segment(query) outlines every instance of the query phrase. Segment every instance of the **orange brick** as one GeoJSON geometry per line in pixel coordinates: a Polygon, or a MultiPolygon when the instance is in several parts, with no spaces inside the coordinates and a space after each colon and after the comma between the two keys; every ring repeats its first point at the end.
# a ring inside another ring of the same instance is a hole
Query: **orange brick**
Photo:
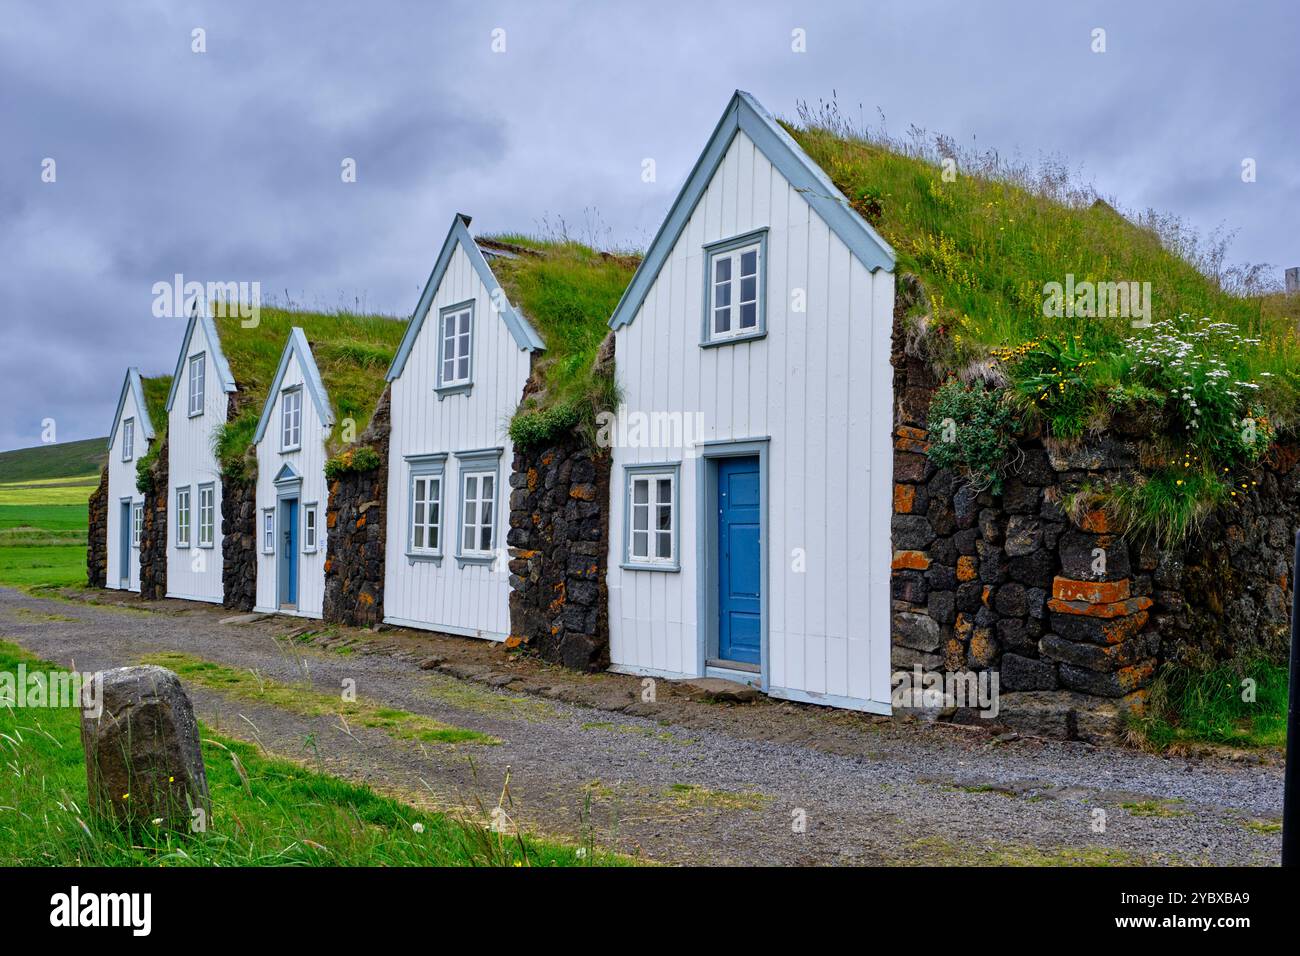
{"type": "Polygon", "coordinates": [[[924,571],[930,566],[931,560],[924,552],[913,550],[895,551],[892,563],[892,569],[897,570],[907,569],[924,571]]]}
{"type": "Polygon", "coordinates": [[[975,580],[978,575],[978,571],[976,557],[969,555],[963,555],[958,558],[956,573],[958,581],[963,582],[967,582],[975,580]]]}
{"type": "Polygon", "coordinates": [[[923,429],[907,426],[900,426],[897,431],[897,437],[895,443],[895,448],[900,451],[924,453],[929,450],[928,433],[923,429]]]}
{"type": "Polygon", "coordinates": [[[1049,610],[1058,613],[1105,619],[1126,618],[1147,610],[1153,603],[1149,597],[1138,597],[1116,602],[1095,604],[1079,601],[1065,601],[1054,597],[1047,602],[1049,610]]]}
{"type": "Polygon", "coordinates": [[[915,486],[904,484],[894,484],[894,513],[899,514],[911,514],[915,503],[916,491],[915,486]]]}
{"type": "Polygon", "coordinates": [[[1058,576],[1053,580],[1053,597],[1065,602],[1084,602],[1094,604],[1116,603],[1128,599],[1131,593],[1129,579],[1112,582],[1098,582],[1080,581],[1058,576]]]}

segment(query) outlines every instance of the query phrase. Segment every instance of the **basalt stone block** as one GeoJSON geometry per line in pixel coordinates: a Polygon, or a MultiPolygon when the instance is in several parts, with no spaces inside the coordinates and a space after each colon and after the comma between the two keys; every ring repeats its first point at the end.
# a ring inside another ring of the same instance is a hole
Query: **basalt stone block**
{"type": "Polygon", "coordinates": [[[951,591],[932,591],[929,595],[927,605],[928,613],[931,618],[940,624],[952,624],[955,619],[955,594],[951,591]]]}
{"type": "Polygon", "coordinates": [[[926,514],[931,527],[937,535],[946,536],[957,530],[954,513],[950,503],[942,499],[936,499],[930,502],[926,514]]]}
{"type": "Polygon", "coordinates": [[[891,599],[919,605],[925,604],[929,594],[929,587],[922,573],[915,571],[895,571],[891,577],[891,599]]]}
{"type": "Polygon", "coordinates": [[[1107,604],[1127,600],[1130,596],[1130,580],[1123,580],[1110,582],[1098,581],[1082,581],[1056,576],[1052,583],[1054,599],[1068,602],[1083,602],[1093,604],[1107,604]]]}
{"type": "Polygon", "coordinates": [[[994,610],[1000,615],[1008,617],[1022,617],[1026,615],[1028,609],[1025,588],[1019,584],[1012,581],[997,588],[993,601],[994,610]]]}
{"type": "Polygon", "coordinates": [[[1150,632],[1144,632],[1118,644],[1104,645],[1067,641],[1054,634],[1044,635],[1038,645],[1040,655],[1076,667],[1105,672],[1110,672],[1154,657],[1159,647],[1159,636],[1150,632]]]}
{"type": "Polygon", "coordinates": [[[1002,497],[1004,510],[1009,514],[1015,515],[1020,514],[1028,515],[1038,513],[1043,493],[1041,488],[1033,486],[1012,477],[1005,482],[1002,497]]]}
{"type": "Polygon", "coordinates": [[[1000,688],[1010,691],[1043,691],[1056,689],[1058,685],[1056,665],[1052,662],[1029,658],[1012,653],[1003,653],[1000,664],[1000,688]]]}
{"type": "Polygon", "coordinates": [[[963,555],[974,555],[978,552],[976,546],[979,539],[979,532],[974,527],[958,531],[952,538],[952,542],[958,554],[963,555]]]}
{"type": "Polygon", "coordinates": [[[1039,519],[1025,514],[1013,514],[1008,521],[1004,549],[1009,557],[1018,557],[1031,554],[1042,547],[1042,527],[1039,519]]]}
{"type": "Polygon", "coordinates": [[[986,508],[980,511],[978,518],[978,525],[981,537],[987,544],[1000,544],[1002,540],[1001,514],[993,508],[986,508]]]}
{"type": "Polygon", "coordinates": [[[989,668],[996,664],[1000,653],[1000,646],[991,628],[983,627],[977,627],[973,630],[966,656],[971,666],[977,669],[989,668]]]}
{"type": "Polygon", "coordinates": [[[1050,466],[1057,472],[1114,470],[1136,468],[1139,464],[1138,450],[1135,444],[1111,438],[1103,438],[1095,442],[1070,448],[1047,448],[1050,466]]]}
{"type": "Polygon", "coordinates": [[[958,584],[955,570],[951,567],[938,564],[933,564],[925,573],[925,578],[932,591],[954,591],[958,584]]]}
{"type": "Polygon", "coordinates": [[[894,456],[894,478],[895,482],[918,483],[925,481],[928,460],[925,455],[916,453],[895,451],[894,456]]]}
{"type": "Polygon", "coordinates": [[[83,687],[81,733],[87,773],[90,811],[130,826],[143,826],[160,817],[168,829],[190,832],[194,808],[210,814],[209,792],[200,747],[199,731],[190,701],[175,673],[152,664],[101,671],[100,709],[97,714],[87,708],[93,701],[93,685],[83,687]]]}
{"type": "Polygon", "coordinates": [[[1008,577],[1006,556],[1001,549],[982,541],[978,544],[979,559],[978,563],[979,575],[979,580],[986,585],[995,585],[1004,582],[1008,577]]]}
{"type": "Polygon", "coordinates": [[[1063,614],[1071,614],[1095,618],[1112,619],[1131,616],[1149,609],[1153,602],[1148,597],[1136,597],[1110,603],[1091,603],[1084,601],[1066,601],[1055,598],[1048,599],[1048,611],[1063,614]]]}
{"type": "Polygon", "coordinates": [[[942,630],[937,622],[929,616],[921,613],[904,612],[895,614],[892,619],[891,638],[893,644],[926,653],[934,653],[943,643],[942,630]]]}
{"type": "Polygon", "coordinates": [[[1112,535],[1099,535],[1070,530],[1061,536],[1058,548],[1062,569],[1062,576],[1076,580],[1115,581],[1130,577],[1128,550],[1123,540],[1112,535]]]}
{"type": "Polygon", "coordinates": [[[1046,589],[1034,587],[1026,589],[1027,612],[1030,618],[1040,620],[1046,617],[1046,605],[1048,597],[1046,589]]]}
{"type": "Polygon", "coordinates": [[[982,603],[983,585],[976,581],[959,584],[956,593],[956,607],[958,611],[974,614],[980,608],[982,603]]]}
{"type": "Polygon", "coordinates": [[[925,516],[915,515],[895,515],[892,520],[893,543],[896,550],[925,550],[936,537],[935,532],[925,516]]]}
{"type": "Polygon", "coordinates": [[[973,529],[976,523],[979,511],[977,503],[978,493],[970,485],[962,485],[953,495],[954,516],[958,527],[962,529],[973,529]]]}
{"type": "Polygon", "coordinates": [[[1053,484],[1056,479],[1056,473],[1051,466],[1046,450],[1039,448],[1026,449],[1020,463],[1014,473],[1027,485],[1042,487],[1053,484]]]}
{"type": "Polygon", "coordinates": [[[996,634],[1005,649],[1025,657],[1037,656],[1037,642],[1030,634],[1027,622],[1018,618],[1002,618],[996,624],[996,634]]]}
{"type": "Polygon", "coordinates": [[[930,547],[930,554],[934,563],[946,566],[950,568],[955,566],[958,555],[957,551],[950,538],[942,538],[934,540],[930,547]]]}
{"type": "Polygon", "coordinates": [[[1141,611],[1131,616],[1114,618],[1103,618],[1053,612],[1049,614],[1049,622],[1052,632],[1068,640],[1087,642],[1102,645],[1116,644],[1129,639],[1141,631],[1148,619],[1148,612],[1141,611]]]}
{"type": "Polygon", "coordinates": [[[1026,586],[1046,589],[1052,579],[1056,563],[1053,553],[1043,548],[1029,554],[1012,558],[1007,563],[1008,576],[1013,580],[1026,586]]]}
{"type": "Polygon", "coordinates": [[[1098,696],[1117,698],[1125,697],[1149,684],[1156,670],[1156,661],[1148,660],[1108,673],[1104,673],[1063,663],[1058,668],[1061,684],[1068,689],[1098,696]]]}

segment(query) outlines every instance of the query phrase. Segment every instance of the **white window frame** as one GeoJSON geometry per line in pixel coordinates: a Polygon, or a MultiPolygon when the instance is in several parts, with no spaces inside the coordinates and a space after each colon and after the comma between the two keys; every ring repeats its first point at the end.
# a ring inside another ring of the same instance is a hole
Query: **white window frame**
{"type": "Polygon", "coordinates": [[[207,483],[198,486],[198,534],[197,545],[201,548],[213,548],[215,539],[215,483],[207,483]],[[207,498],[207,505],[203,504],[207,498]]]}
{"type": "Polygon", "coordinates": [[[123,421],[123,436],[122,461],[129,461],[133,458],[134,434],[134,418],[128,418],[123,421]]]}
{"type": "Polygon", "coordinates": [[[275,508],[263,508],[262,532],[263,536],[262,553],[270,555],[275,553],[275,508]]]}
{"type": "Polygon", "coordinates": [[[143,502],[136,502],[132,504],[132,547],[139,548],[141,543],[143,531],[143,502]]]}
{"type": "Polygon", "coordinates": [[[445,483],[443,472],[427,472],[413,471],[411,477],[411,489],[409,523],[409,551],[414,554],[441,555],[443,548],[444,487],[445,483]],[[430,508],[436,508],[436,520],[429,521],[430,508]],[[417,510],[423,506],[423,520],[417,520],[417,510]],[[417,531],[422,531],[421,542],[417,544],[417,531]],[[431,485],[436,482],[436,495],[431,493],[431,485]],[[431,532],[436,543],[430,546],[431,532]],[[422,484],[424,489],[423,495],[419,492],[422,484]]]}
{"type": "Polygon", "coordinates": [[[625,466],[623,567],[629,569],[665,571],[680,571],[680,462],[625,466]],[[669,528],[659,529],[654,518],[659,507],[667,504],[669,528]],[[660,503],[657,493],[660,481],[669,482],[669,501],[660,503]],[[658,544],[665,535],[669,544],[669,556],[658,556],[658,544]],[[642,555],[636,553],[638,533],[645,535],[646,554],[642,555]],[[646,500],[643,504],[635,501],[638,484],[646,487],[646,500]],[[646,528],[636,529],[638,512],[644,509],[646,528]]]}
{"type": "Polygon", "coordinates": [[[438,318],[437,353],[437,389],[441,394],[451,390],[465,391],[473,384],[473,351],[475,324],[475,304],[474,299],[440,309],[438,318]],[[461,317],[466,317],[466,331],[461,331],[461,317]],[[455,324],[448,335],[447,320],[453,320],[455,324]],[[453,376],[447,377],[447,365],[450,360],[453,376]],[[448,346],[454,347],[454,353],[448,358],[448,346]],[[465,369],[464,375],[460,375],[460,367],[463,362],[465,369]]]}
{"type": "Polygon", "coordinates": [[[310,502],[303,505],[302,549],[304,553],[315,553],[318,549],[319,522],[318,509],[318,503],[310,502]]]}
{"type": "Polygon", "coordinates": [[[496,470],[473,468],[462,472],[460,484],[461,497],[460,518],[458,525],[459,556],[477,558],[494,555],[499,494],[496,470]],[[475,546],[468,548],[464,545],[465,531],[472,527],[474,531],[472,539],[475,546]],[[484,479],[492,479],[492,496],[484,496],[484,479]],[[488,548],[481,548],[481,534],[484,529],[488,531],[489,539],[488,548]],[[490,504],[490,515],[487,521],[483,521],[482,508],[485,502],[490,504]],[[472,479],[475,485],[475,498],[469,498],[469,486],[472,479]],[[469,505],[472,499],[474,506],[473,514],[469,514],[469,505]]]}
{"type": "Polygon", "coordinates": [[[298,451],[302,446],[302,422],[303,390],[301,386],[295,386],[281,391],[281,452],[298,451]]]}
{"type": "Polygon", "coordinates": [[[197,417],[204,413],[205,403],[206,353],[199,353],[190,357],[188,364],[188,411],[189,417],[197,417]]]}
{"type": "Polygon", "coordinates": [[[192,488],[188,486],[181,486],[176,489],[175,499],[176,503],[176,544],[178,548],[186,549],[190,547],[191,521],[192,488]]]}
{"type": "Polygon", "coordinates": [[[709,244],[705,246],[704,318],[702,343],[705,347],[764,337],[766,333],[766,297],[767,229],[755,231],[709,244]],[[743,296],[743,278],[741,271],[743,257],[750,252],[755,253],[754,295],[752,299],[743,296]],[[728,303],[720,307],[716,301],[721,284],[717,279],[717,264],[722,261],[729,262],[729,277],[726,281],[728,303]],[[741,327],[741,307],[752,302],[755,310],[754,326],[741,327]],[[716,332],[716,311],[721,308],[727,309],[728,329],[716,332]]]}

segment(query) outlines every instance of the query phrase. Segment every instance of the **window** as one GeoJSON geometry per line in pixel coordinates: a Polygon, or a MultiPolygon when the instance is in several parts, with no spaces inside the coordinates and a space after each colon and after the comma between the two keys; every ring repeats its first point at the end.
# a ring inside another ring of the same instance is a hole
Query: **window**
{"type": "Polygon", "coordinates": [[[411,550],[417,552],[438,553],[440,549],[441,509],[441,499],[442,479],[441,475],[418,475],[413,475],[411,529],[411,550]]]}
{"type": "Polygon", "coordinates": [[[275,550],[275,524],[274,509],[263,509],[263,553],[268,554],[273,554],[275,550]]]}
{"type": "Polygon", "coordinates": [[[177,536],[176,543],[179,548],[188,548],[190,544],[190,523],[191,489],[186,487],[176,489],[176,532],[177,536]]]}
{"type": "Polygon", "coordinates": [[[201,415],[204,410],[205,353],[190,357],[189,364],[189,407],[188,412],[191,417],[201,415]]]}
{"type": "Polygon", "coordinates": [[[135,503],[132,507],[132,545],[137,548],[140,546],[143,530],[143,503],[135,503]]]}
{"type": "Polygon", "coordinates": [[[766,232],[761,231],[707,246],[706,305],[704,344],[710,344],[760,336],[765,332],[765,266],[766,232]]]}
{"type": "Polygon", "coordinates": [[[299,448],[301,444],[302,388],[293,388],[282,393],[282,450],[287,451],[299,448]]]}
{"type": "Polygon", "coordinates": [[[130,461],[133,457],[134,431],[134,419],[126,419],[123,423],[123,434],[122,457],[122,461],[130,461]]]}
{"type": "Polygon", "coordinates": [[[492,554],[494,540],[493,530],[496,474],[491,472],[468,472],[463,477],[461,554],[470,555],[492,554]]]}
{"type": "Polygon", "coordinates": [[[441,311],[441,349],[438,382],[439,388],[469,385],[471,377],[471,354],[473,302],[447,308],[441,311]]]}
{"type": "Polygon", "coordinates": [[[314,553],[317,549],[317,507],[315,503],[304,505],[303,518],[303,552],[308,553],[314,553]]]}
{"type": "Polygon", "coordinates": [[[198,486],[198,508],[199,514],[198,543],[199,547],[209,548],[213,547],[214,539],[215,509],[215,487],[211,484],[198,486]]]}
{"type": "Polygon", "coordinates": [[[679,465],[663,466],[639,466],[627,469],[627,496],[625,540],[625,566],[675,570],[679,567],[677,543],[678,521],[676,501],[679,465]]]}

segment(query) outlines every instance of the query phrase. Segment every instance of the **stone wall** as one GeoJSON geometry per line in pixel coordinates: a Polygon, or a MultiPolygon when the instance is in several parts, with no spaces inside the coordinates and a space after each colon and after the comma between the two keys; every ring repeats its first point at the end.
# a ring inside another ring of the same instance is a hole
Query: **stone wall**
{"type": "Polygon", "coordinates": [[[611,459],[607,453],[594,453],[577,435],[569,434],[560,442],[536,449],[516,449],[511,476],[509,547],[511,642],[547,660],[583,670],[603,669],[610,662],[606,574],[611,459]]]}
{"type": "MultiPolygon", "coordinates": [[[[251,464],[240,479],[221,474],[222,539],[221,543],[223,590],[223,608],[250,612],[256,603],[257,554],[256,466],[251,464]]],[[[238,391],[228,397],[227,421],[234,421],[242,410],[243,400],[238,391]]]]}
{"type": "Polygon", "coordinates": [[[391,428],[389,393],[386,389],[367,428],[357,441],[358,446],[373,448],[379,456],[380,466],[369,471],[344,473],[331,482],[326,517],[327,558],[323,616],[326,621],[356,626],[373,626],[382,623],[386,542],[386,515],[389,443],[391,428]]]}
{"type": "Polygon", "coordinates": [[[108,470],[105,466],[101,471],[100,482],[89,500],[88,513],[87,563],[87,580],[90,587],[105,588],[107,578],[107,536],[108,470]]]}
{"type": "Polygon", "coordinates": [[[927,668],[946,672],[998,670],[1003,722],[1035,733],[1100,740],[1120,732],[1126,712],[1143,706],[1149,686],[1162,663],[1171,660],[1199,665],[1263,652],[1281,661],[1287,642],[1292,537],[1300,515],[1300,453],[1283,448],[1230,509],[1211,519],[1184,549],[1166,550],[1119,535],[1102,509],[1066,511],[1062,506],[1081,488],[1130,480],[1144,455],[1143,431],[1118,420],[1106,437],[1069,449],[1029,434],[1014,449],[1001,494],[974,490],[954,472],[937,468],[928,457],[927,410],[937,383],[924,362],[895,350],[896,404],[892,595],[892,656],[895,669],[927,668]]]}
{"type": "Polygon", "coordinates": [[[145,600],[160,600],[166,597],[167,583],[167,547],[168,539],[167,510],[169,498],[169,463],[167,439],[165,435],[151,470],[151,484],[144,494],[143,525],[140,549],[140,571],[141,597],[145,600]]]}

